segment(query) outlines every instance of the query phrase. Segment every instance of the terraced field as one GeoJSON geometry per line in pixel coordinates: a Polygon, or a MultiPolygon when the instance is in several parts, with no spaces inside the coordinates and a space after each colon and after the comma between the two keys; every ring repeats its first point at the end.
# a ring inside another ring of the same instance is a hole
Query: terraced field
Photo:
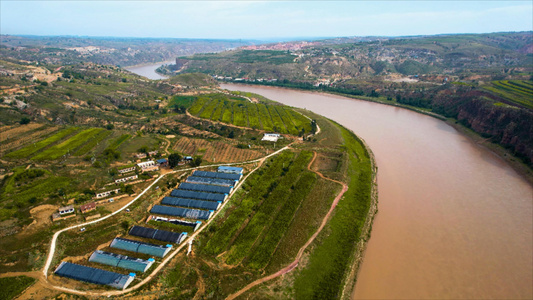
{"type": "Polygon", "coordinates": [[[47,149],[31,158],[34,160],[54,160],[68,154],[77,155],[83,154],[91,149],[97,144],[95,143],[89,150],[84,146],[88,144],[93,144],[94,140],[98,141],[99,139],[103,139],[103,136],[97,137],[101,132],[106,130],[101,128],[91,128],[82,131],[70,138],[62,142],[47,149]]]}
{"type": "Polygon", "coordinates": [[[235,125],[243,127],[249,127],[266,131],[272,131],[287,134],[297,135],[302,132],[311,132],[311,123],[309,119],[289,108],[274,104],[252,103],[237,97],[225,97],[219,95],[198,97],[189,109],[189,113],[198,117],[235,125]]]}
{"type": "Polygon", "coordinates": [[[23,134],[18,134],[14,135],[8,139],[0,143],[0,154],[3,154],[9,151],[20,147],[26,144],[39,140],[48,135],[58,130],[58,127],[52,126],[53,127],[43,126],[37,128],[34,130],[28,131],[23,134]]]}
{"type": "Polygon", "coordinates": [[[198,155],[202,156],[203,160],[210,162],[236,162],[254,159],[264,155],[264,153],[255,150],[238,148],[231,145],[226,142],[214,141],[210,141],[203,139],[198,139],[182,137],[173,145],[172,149],[189,156],[194,156],[198,155]]]}
{"type": "Polygon", "coordinates": [[[76,127],[70,127],[64,129],[53,135],[47,138],[33,144],[25,147],[13,152],[7,154],[6,157],[11,158],[26,158],[51,145],[78,131],[80,129],[76,127]]]}
{"type": "Polygon", "coordinates": [[[486,86],[485,89],[490,91],[502,97],[507,100],[517,104],[522,107],[533,109],[533,81],[513,80],[502,80],[500,81],[493,81],[490,86],[486,86]]]}

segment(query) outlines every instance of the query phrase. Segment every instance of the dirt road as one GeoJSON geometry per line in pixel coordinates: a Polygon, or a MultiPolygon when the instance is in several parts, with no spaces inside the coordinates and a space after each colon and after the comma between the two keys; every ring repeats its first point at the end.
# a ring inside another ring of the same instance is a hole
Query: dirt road
{"type": "Polygon", "coordinates": [[[319,227],[315,233],[311,237],[300,249],[294,261],[290,264],[284,268],[275,273],[265,277],[259,279],[251,283],[244,288],[237,292],[227,297],[226,299],[229,300],[235,299],[250,289],[260,284],[270,280],[276,278],[289,272],[296,268],[303,254],[307,248],[316,238],[320,233],[326,224],[341,198],[348,189],[348,187],[345,183],[325,177],[324,175],[317,171],[313,171],[311,167],[315,160],[318,154],[315,151],[313,158],[309,164],[308,167],[309,170],[315,173],[322,178],[342,185],[342,190],[336,197],[332,203],[328,212],[322,221],[319,227]]]}

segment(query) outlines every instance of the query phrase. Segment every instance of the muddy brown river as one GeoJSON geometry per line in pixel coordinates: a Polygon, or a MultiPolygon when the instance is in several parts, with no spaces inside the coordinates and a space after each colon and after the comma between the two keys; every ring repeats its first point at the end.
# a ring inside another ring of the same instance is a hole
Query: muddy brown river
{"type": "Polygon", "coordinates": [[[277,88],[222,83],[222,88],[252,92],[288,105],[307,109],[336,121],[353,131],[367,141],[375,154],[378,166],[379,211],[374,223],[372,233],[352,298],[357,299],[500,299],[533,298],[533,188],[495,154],[479,146],[442,121],[404,109],[330,95],[277,88]]]}

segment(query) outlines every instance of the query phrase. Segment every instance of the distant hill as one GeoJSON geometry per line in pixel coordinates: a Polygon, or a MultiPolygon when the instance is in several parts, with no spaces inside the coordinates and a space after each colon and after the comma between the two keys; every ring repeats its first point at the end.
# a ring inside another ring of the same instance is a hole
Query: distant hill
{"type": "Polygon", "coordinates": [[[213,54],[198,54],[185,58],[190,60],[184,72],[199,72],[234,77],[245,77],[253,79],[268,78],[307,81],[323,78],[338,80],[357,77],[369,78],[378,75],[397,74],[410,75],[435,74],[445,73],[450,75],[487,74],[501,73],[503,69],[532,68],[532,59],[527,54],[531,52],[533,41],[531,32],[445,35],[396,38],[379,37],[366,39],[360,38],[341,38],[325,40],[297,50],[284,51],[268,50],[236,50],[213,54]]]}
{"type": "Polygon", "coordinates": [[[204,53],[219,52],[224,50],[251,44],[253,41],[243,40],[186,39],[156,38],[129,38],[95,37],[45,36],[22,36],[0,35],[0,54],[4,57],[9,57],[24,60],[55,64],[64,64],[86,62],[91,62],[99,64],[118,65],[123,67],[172,60],[177,56],[190,55],[197,53],[204,53]]]}

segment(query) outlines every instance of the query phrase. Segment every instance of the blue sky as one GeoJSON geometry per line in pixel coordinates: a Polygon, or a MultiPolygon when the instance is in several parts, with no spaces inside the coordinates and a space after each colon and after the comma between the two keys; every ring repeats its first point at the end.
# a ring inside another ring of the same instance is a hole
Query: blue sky
{"type": "Polygon", "coordinates": [[[454,33],[480,33],[506,31],[522,31],[533,30],[533,1],[307,1],[30,1],[0,0],[0,34],[107,36],[128,37],[147,37],[259,39],[269,38],[357,36],[382,35],[391,36],[454,33]]]}

